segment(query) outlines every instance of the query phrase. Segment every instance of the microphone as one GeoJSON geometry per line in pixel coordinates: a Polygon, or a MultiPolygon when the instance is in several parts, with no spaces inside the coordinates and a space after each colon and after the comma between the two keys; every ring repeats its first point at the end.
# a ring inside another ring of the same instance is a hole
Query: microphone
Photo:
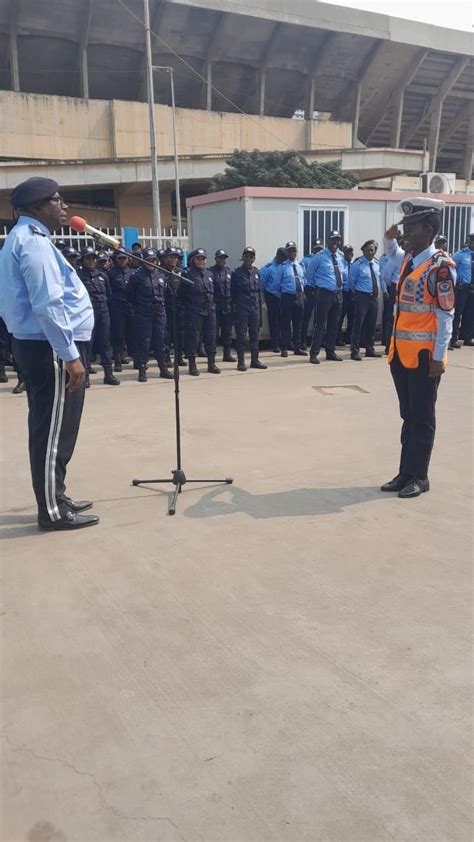
{"type": "Polygon", "coordinates": [[[119,240],[103,232],[88,224],[85,219],[79,216],[74,216],[69,220],[69,224],[72,229],[78,233],[85,233],[102,242],[109,245],[113,248],[116,249],[120,248],[121,244],[119,240]]]}

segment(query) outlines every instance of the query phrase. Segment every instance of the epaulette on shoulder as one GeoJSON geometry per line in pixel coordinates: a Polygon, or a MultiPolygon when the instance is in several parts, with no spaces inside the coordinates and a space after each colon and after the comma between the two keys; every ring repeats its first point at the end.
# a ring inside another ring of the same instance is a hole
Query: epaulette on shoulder
{"type": "Polygon", "coordinates": [[[45,232],[40,228],[34,224],[29,224],[30,229],[33,234],[37,234],[43,237],[47,236],[45,232]]]}
{"type": "Polygon", "coordinates": [[[353,264],[360,262],[364,257],[364,255],[361,255],[359,256],[353,260],[353,264]]]}

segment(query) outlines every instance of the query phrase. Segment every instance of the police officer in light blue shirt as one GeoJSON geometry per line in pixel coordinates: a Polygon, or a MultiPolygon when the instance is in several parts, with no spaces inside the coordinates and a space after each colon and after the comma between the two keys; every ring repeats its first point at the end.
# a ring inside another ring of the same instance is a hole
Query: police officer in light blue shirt
{"type": "Polygon", "coordinates": [[[33,177],[17,186],[11,193],[11,204],[20,217],[7,238],[0,254],[0,313],[13,337],[13,351],[25,379],[29,409],[29,441],[31,473],[38,509],[38,527],[47,530],[71,530],[98,523],[98,517],[78,514],[92,506],[90,501],[73,502],[65,493],[66,467],[73,453],[83,408],[86,349],[94,324],[93,311],[88,294],[73,268],[53,243],[51,233],[66,223],[66,205],[58,192],[58,184],[52,179],[33,177]]]}
{"type": "Polygon", "coordinates": [[[379,297],[388,295],[385,283],[381,278],[379,264],[375,257],[378,245],[375,240],[368,240],[361,247],[363,255],[352,263],[349,276],[349,287],[355,298],[355,306],[354,321],[351,342],[351,359],[358,361],[362,359],[359,352],[361,332],[365,329],[366,357],[381,357],[380,353],[376,352],[374,347],[379,297]]]}
{"type": "Polygon", "coordinates": [[[278,248],[274,259],[265,265],[260,272],[260,287],[264,295],[266,305],[272,349],[274,353],[280,353],[281,349],[281,315],[280,311],[281,301],[281,293],[280,284],[281,266],[287,260],[288,256],[286,249],[282,247],[278,248]]]}
{"type": "Polygon", "coordinates": [[[288,357],[288,349],[292,348],[295,355],[307,356],[307,352],[301,349],[301,329],[304,311],[305,298],[304,300],[305,274],[303,266],[297,259],[297,247],[295,242],[291,241],[286,243],[285,249],[289,258],[282,264],[280,278],[281,306],[281,357],[288,357]]]}
{"type": "Polygon", "coordinates": [[[396,294],[397,283],[399,275],[399,269],[395,262],[385,254],[382,254],[379,261],[380,277],[384,282],[387,289],[388,295],[384,297],[384,303],[382,319],[382,328],[383,340],[385,347],[385,353],[388,354],[391,335],[393,327],[393,313],[396,294]]]}
{"type": "Polygon", "coordinates": [[[333,361],[343,361],[335,352],[338,327],[342,305],[342,293],[344,280],[347,275],[347,268],[342,254],[340,250],[342,239],[339,231],[330,231],[327,248],[315,255],[309,265],[306,278],[307,284],[316,288],[316,315],[309,361],[314,364],[320,364],[318,357],[322,342],[324,331],[326,331],[326,359],[333,361]]]}
{"type": "Polygon", "coordinates": [[[457,274],[456,297],[456,304],[452,337],[450,345],[451,349],[460,348],[458,340],[462,326],[462,333],[464,341],[464,345],[473,346],[474,326],[474,233],[470,233],[465,247],[454,253],[453,258],[455,262],[457,274]]]}

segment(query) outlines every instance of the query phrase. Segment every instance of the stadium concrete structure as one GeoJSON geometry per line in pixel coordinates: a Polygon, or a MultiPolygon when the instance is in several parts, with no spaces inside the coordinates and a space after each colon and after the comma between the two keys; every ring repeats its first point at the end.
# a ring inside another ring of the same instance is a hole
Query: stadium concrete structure
{"type": "MultiPolygon", "coordinates": [[[[340,160],[343,169],[357,171],[362,187],[417,190],[421,171],[456,173],[456,193],[472,193],[474,133],[474,43],[473,34],[308,0],[258,0],[150,0],[154,65],[174,67],[177,126],[183,210],[187,198],[206,192],[211,175],[223,170],[226,157],[235,148],[298,149],[310,160],[340,160]]],[[[3,114],[0,135],[0,220],[10,218],[6,192],[21,179],[40,172],[56,177],[76,209],[85,209],[94,223],[113,226],[152,224],[143,2],[133,0],[0,0],[0,106],[3,114]]],[[[174,224],[176,212],[169,74],[160,69],[154,73],[162,221],[168,227],[174,224]]]]}

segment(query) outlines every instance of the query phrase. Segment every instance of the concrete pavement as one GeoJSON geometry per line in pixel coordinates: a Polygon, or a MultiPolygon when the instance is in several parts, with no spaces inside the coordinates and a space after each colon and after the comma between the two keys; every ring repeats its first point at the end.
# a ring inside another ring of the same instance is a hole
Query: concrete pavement
{"type": "Polygon", "coordinates": [[[173,384],[154,378],[144,386],[128,371],[118,389],[95,384],[87,396],[79,443],[68,476],[68,492],[77,498],[93,496],[101,525],[75,534],[38,534],[27,460],[25,396],[12,397],[13,382],[0,388],[2,428],[2,687],[3,799],[1,839],[5,842],[442,842],[471,842],[471,716],[472,548],[472,348],[454,352],[439,394],[437,439],[431,470],[432,491],[417,500],[404,501],[379,493],[378,486],[397,472],[399,422],[393,386],[384,360],[314,366],[269,355],[270,371],[239,374],[229,365],[220,377],[182,378],[183,460],[188,477],[235,477],[234,486],[186,486],[174,518],[167,517],[167,486],[132,488],[133,476],[166,476],[174,465],[173,384]]]}

